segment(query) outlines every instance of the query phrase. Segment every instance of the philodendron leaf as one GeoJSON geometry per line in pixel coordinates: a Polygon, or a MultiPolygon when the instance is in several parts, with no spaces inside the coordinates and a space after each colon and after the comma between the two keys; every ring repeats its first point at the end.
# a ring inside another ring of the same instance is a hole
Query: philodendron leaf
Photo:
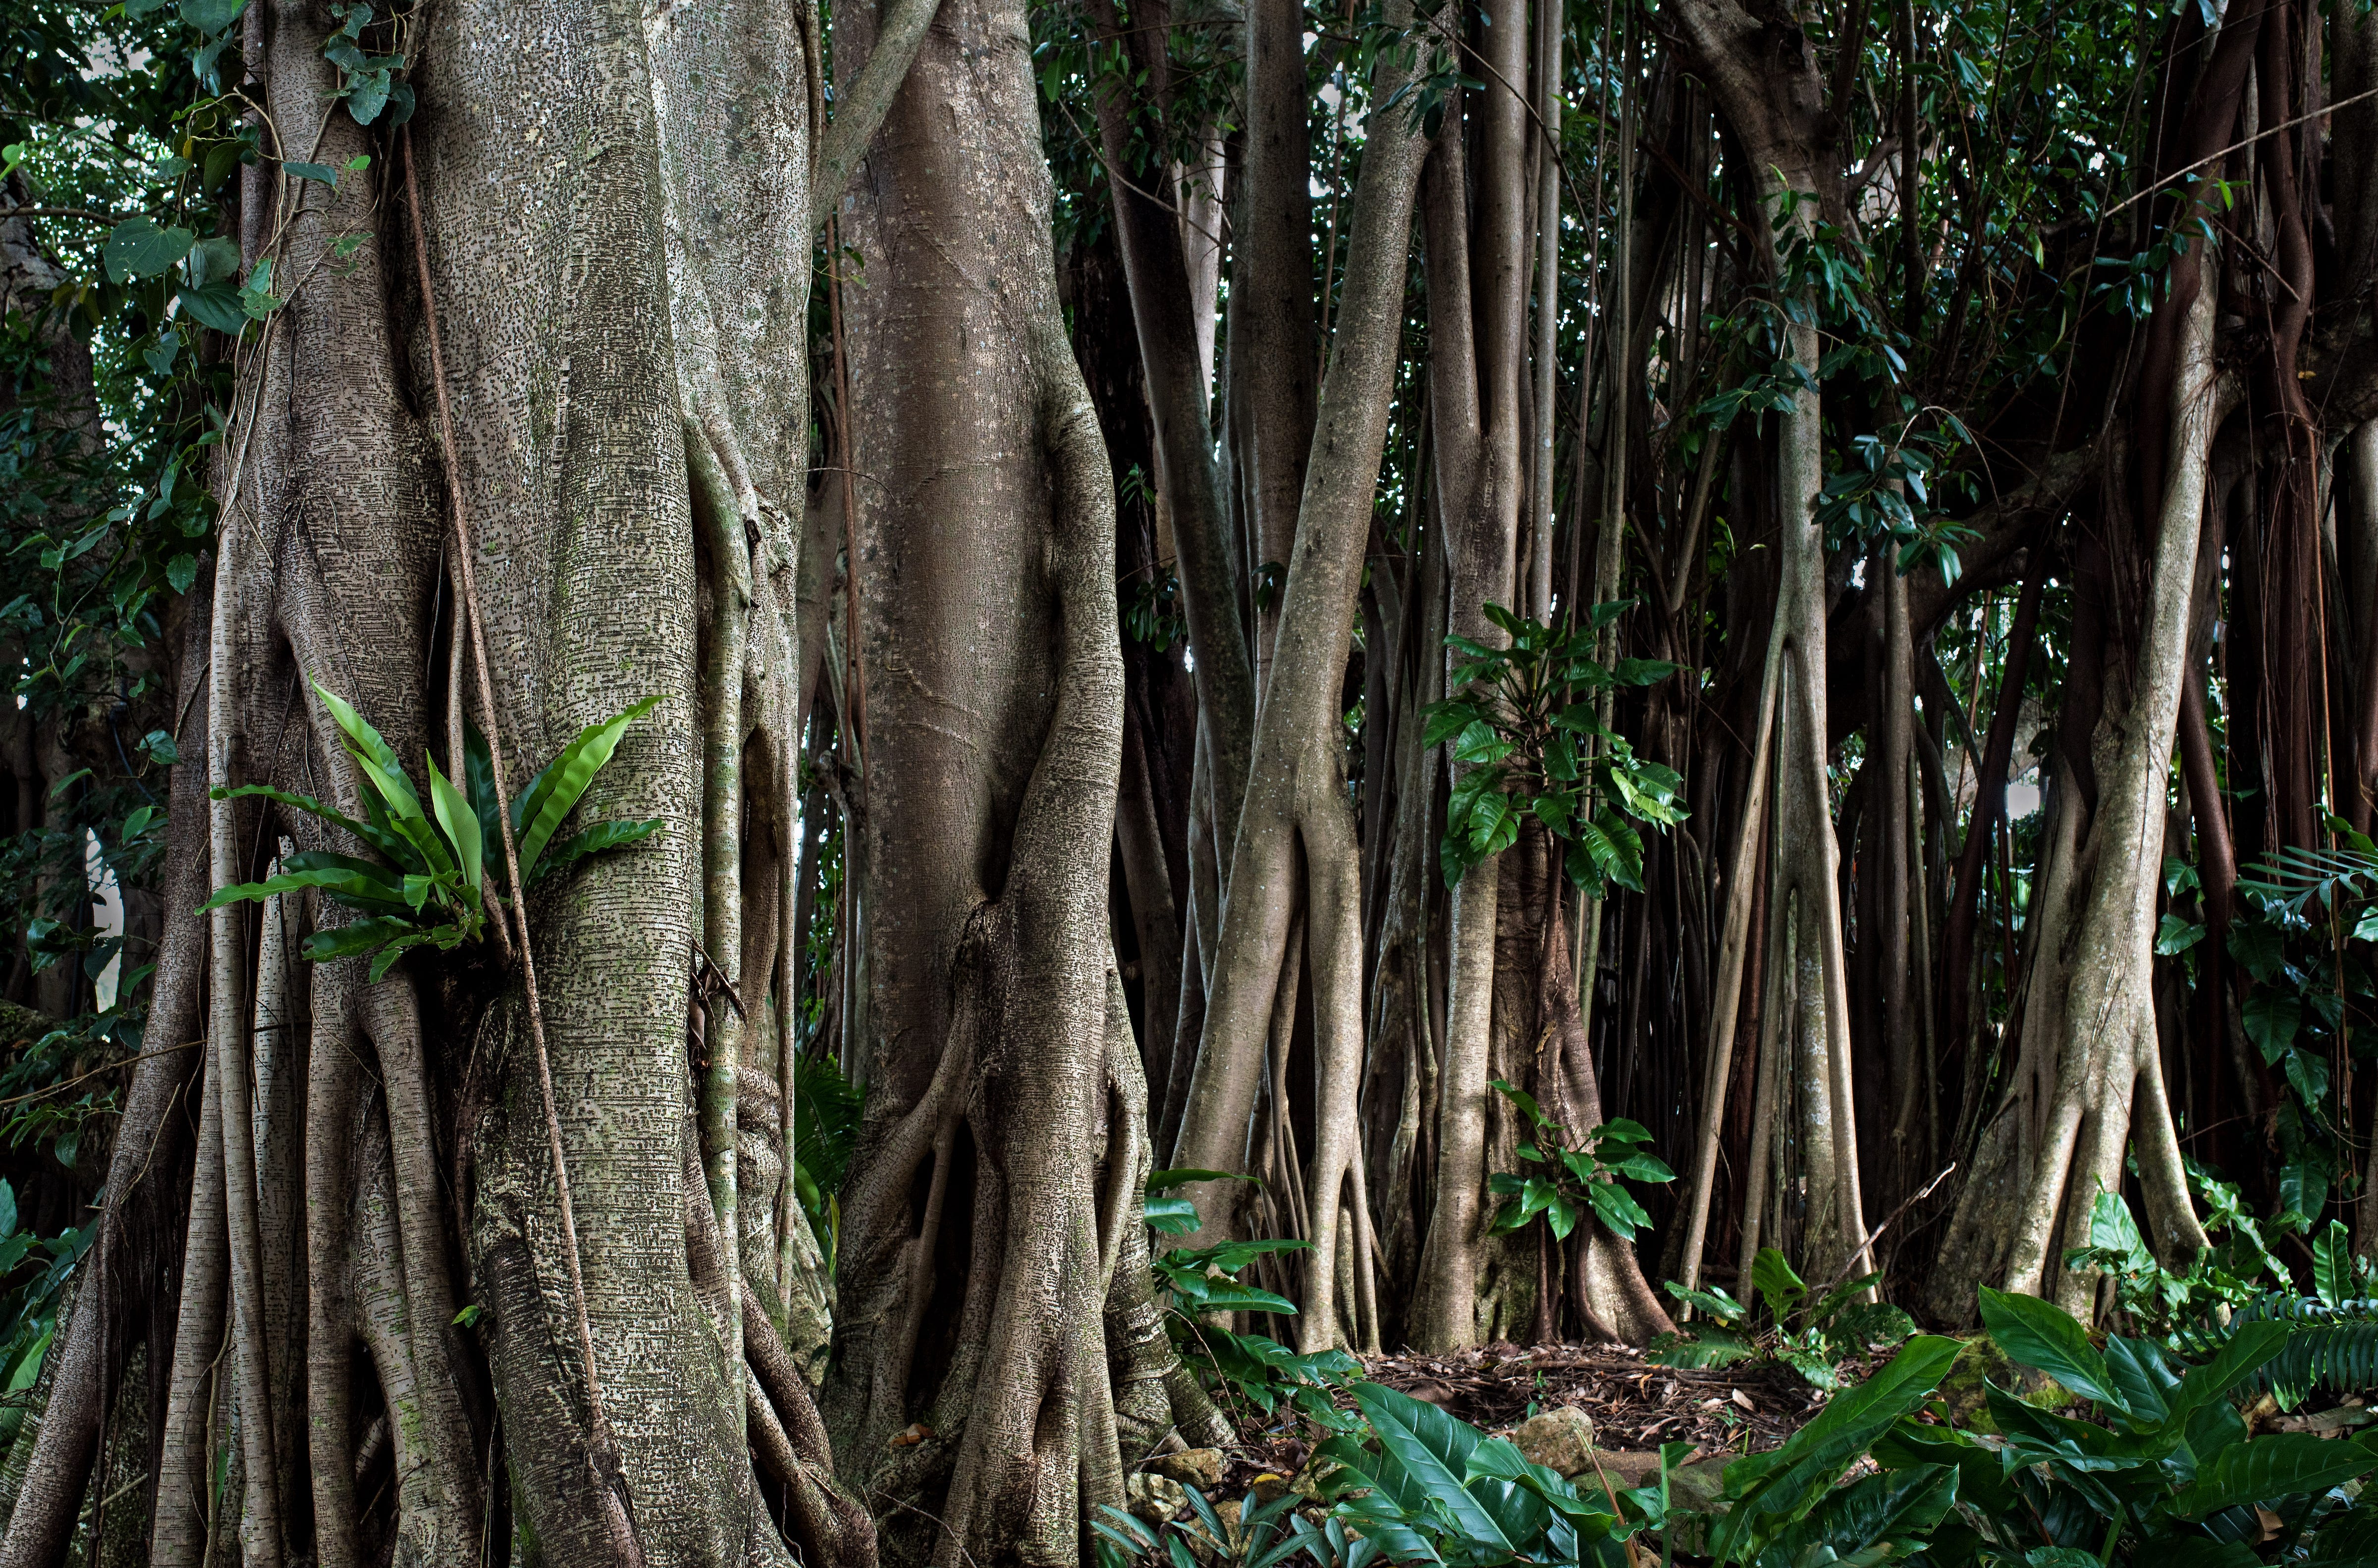
{"type": "Polygon", "coordinates": [[[523,880],[533,880],[539,856],[603,766],[607,764],[629,724],[662,700],[658,694],[643,699],[607,721],[583,728],[529,784],[512,808],[521,872],[523,880]]]}
{"type": "Polygon", "coordinates": [[[1996,1345],[2015,1361],[2047,1373],[2066,1388],[2128,1414],[2132,1413],[2127,1400],[2111,1375],[2101,1354],[2090,1343],[2085,1330],[2070,1315],[2040,1298],[2000,1292],[1987,1287],[1980,1287],[1980,1314],[1996,1345]]]}

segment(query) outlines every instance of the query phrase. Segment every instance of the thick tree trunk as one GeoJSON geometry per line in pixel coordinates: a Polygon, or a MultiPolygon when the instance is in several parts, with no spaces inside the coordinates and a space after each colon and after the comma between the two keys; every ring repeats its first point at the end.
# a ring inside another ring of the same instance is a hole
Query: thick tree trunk
{"type": "Polygon", "coordinates": [[[870,286],[845,294],[854,398],[851,464],[874,477],[859,494],[859,652],[870,698],[864,804],[869,1097],[859,1152],[844,1198],[840,1337],[825,1406],[845,1474],[876,1502],[893,1562],[1066,1562],[1083,1555],[1096,1506],[1121,1502],[1121,1466],[1196,1412],[1173,1408],[1163,1335],[1114,1335],[1147,1306],[1146,1273],[1119,1266],[1141,1234],[1138,1197],[1147,1167],[1145,1092],[1108,941],[1107,904],[1123,693],[1112,574],[1114,503],[1105,450],[1058,311],[1049,224],[1050,191],[1021,7],[1005,0],[950,0],[866,162],[842,233],[864,259],[870,286]]]}
{"type": "Polygon", "coordinates": [[[2113,766],[2102,772],[2099,803],[2091,829],[2095,869],[2074,939],[2072,982],[2057,1047],[2056,1086],[2013,1230],[2006,1272],[2009,1288],[2056,1297],[2064,1309],[2085,1321],[2094,1313],[2096,1276],[2059,1270],[2056,1236],[2083,1237],[2096,1191],[2120,1189],[2123,1153],[2133,1133],[2132,1100],[2137,1092],[2142,1114],[2134,1133],[2154,1241],[2168,1262],[2182,1263],[2205,1244],[2187,1192],[2174,1126],[2161,1088],[2150,981],[2166,789],[2179,711],[2212,437],[2226,411],[2212,355],[2214,289],[2204,286],[2189,307],[2180,342],[2163,498],[2149,581],[2149,598],[2113,766]],[[2138,1092],[2148,1073],[2157,1082],[2138,1092]]]}

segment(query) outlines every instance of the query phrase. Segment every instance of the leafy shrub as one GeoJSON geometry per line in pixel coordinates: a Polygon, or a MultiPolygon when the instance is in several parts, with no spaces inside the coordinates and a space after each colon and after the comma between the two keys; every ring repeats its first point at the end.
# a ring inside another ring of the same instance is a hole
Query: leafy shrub
{"type": "MultiPolygon", "coordinates": [[[[1340,1348],[1300,1354],[1262,1335],[1235,1333],[1212,1321],[1222,1314],[1243,1311],[1294,1315],[1299,1308],[1281,1295],[1242,1282],[1237,1275],[1258,1257],[1310,1249],[1307,1241],[1273,1239],[1226,1242],[1205,1249],[1167,1249],[1151,1260],[1158,1281],[1170,1298],[1165,1321],[1177,1355],[1217,1393],[1226,1392],[1270,1418],[1284,1406],[1325,1431],[1348,1431],[1355,1421],[1334,1402],[1336,1392],[1362,1373],[1361,1362],[1340,1348]]],[[[1153,1172],[1147,1182],[1143,1216],[1153,1230],[1171,1236],[1190,1234],[1200,1225],[1194,1203],[1177,1189],[1198,1181],[1255,1179],[1204,1169],[1183,1168],[1153,1172]]]]}
{"type": "Polygon", "coordinates": [[[1353,1390],[1371,1430],[1368,1442],[1347,1434],[1321,1444],[1315,1456],[1333,1466],[1323,1484],[1336,1514],[1394,1562],[1440,1562],[1450,1568],[1481,1568],[1507,1563],[1624,1563],[1623,1542],[1639,1530],[1665,1520],[1664,1466],[1660,1484],[1619,1494],[1621,1513],[1580,1496],[1571,1483],[1548,1468],[1529,1463],[1510,1441],[1492,1437],[1426,1403],[1374,1382],[1353,1390]]]}
{"type": "MultiPolygon", "coordinates": [[[[302,955],[315,962],[375,953],[369,977],[376,983],[405,951],[422,944],[447,951],[482,937],[490,897],[485,862],[491,849],[500,859],[500,831],[492,766],[484,738],[472,730],[466,740],[463,787],[458,788],[425,756],[432,800],[426,811],[402,765],[377,730],[346,702],[316,683],[314,688],[341,731],[342,746],[365,780],[366,820],[358,821],[311,797],[260,784],[215,790],[216,798],[258,796],[311,815],[344,830],[381,856],[376,861],[328,851],[293,853],[270,880],[218,889],[201,910],[313,888],[366,917],[349,926],[317,929],[303,943],[302,955]]],[[[611,756],[629,724],[659,702],[656,695],[582,731],[517,795],[509,813],[522,880],[530,887],[593,854],[635,843],[658,831],[660,820],[599,822],[557,843],[553,836],[611,756]]]]}
{"type": "Polygon", "coordinates": [[[1880,1277],[1873,1273],[1842,1282],[1808,1305],[1808,1289],[1779,1251],[1762,1247],[1753,1260],[1753,1285],[1771,1322],[1765,1332],[1749,1326],[1749,1308],[1717,1287],[1687,1289],[1670,1281],[1665,1287],[1672,1297],[1701,1312],[1709,1321],[1674,1335],[1662,1335],[1646,1353],[1652,1363],[1683,1368],[1723,1366],[1755,1359],[1776,1360],[1791,1367],[1813,1386],[1830,1390],[1839,1386],[1838,1364],[1868,1350],[1901,1344],[1916,1331],[1913,1321],[1899,1308],[1856,1299],[1880,1277]]]}
{"type": "Polygon", "coordinates": [[[1650,1215],[1618,1179],[1622,1176],[1657,1183],[1673,1181],[1674,1170],[1644,1149],[1651,1134],[1639,1123],[1620,1118],[1589,1131],[1572,1146],[1566,1128],[1542,1112],[1535,1099],[1501,1078],[1492,1083],[1529,1120],[1535,1131],[1535,1141],[1519,1144],[1517,1153],[1522,1163],[1543,1167],[1543,1174],[1495,1173],[1489,1178],[1489,1189],[1505,1199],[1492,1225],[1495,1232],[1519,1230],[1541,1216],[1556,1239],[1565,1240],[1589,1209],[1619,1239],[1631,1241],[1638,1231],[1651,1226],[1650,1215]]]}
{"type": "Polygon", "coordinates": [[[1454,695],[1425,709],[1424,746],[1451,743],[1455,761],[1472,765],[1452,787],[1440,856],[1448,888],[1471,868],[1516,843],[1522,821],[1532,817],[1564,845],[1567,872],[1577,884],[1599,897],[1614,884],[1641,892],[1642,844],[1634,821],[1663,828],[1683,820],[1679,774],[1661,764],[1638,758],[1627,741],[1600,721],[1597,694],[1615,688],[1650,686],[1676,673],[1675,664],[1630,657],[1606,667],[1591,656],[1602,629],[1632,605],[1626,601],[1597,604],[1584,621],[1554,628],[1489,604],[1483,613],[1511,639],[1510,647],[1496,650],[1458,636],[1445,641],[1461,659],[1447,677],[1454,695]]]}

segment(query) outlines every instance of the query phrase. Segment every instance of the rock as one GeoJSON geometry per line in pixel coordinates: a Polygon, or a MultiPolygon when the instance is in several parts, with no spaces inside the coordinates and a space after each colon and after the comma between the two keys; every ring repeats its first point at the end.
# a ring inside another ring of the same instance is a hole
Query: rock
{"type": "Polygon", "coordinates": [[[1531,1417],[1515,1430],[1513,1442],[1526,1459],[1570,1478],[1590,1468],[1594,1432],[1593,1422],[1584,1411],[1573,1406],[1558,1406],[1531,1417]]]}
{"type": "Polygon", "coordinates": [[[1126,1507],[1132,1514],[1153,1526],[1171,1518],[1186,1504],[1186,1492],[1181,1483],[1160,1474],[1143,1472],[1131,1475],[1125,1478],[1126,1507]]]}
{"type": "Polygon", "coordinates": [[[1723,1494],[1723,1473],[1732,1455],[1694,1460],[1669,1472],[1671,1523],[1665,1540],[1670,1551],[1699,1556],[1708,1554],[1709,1518],[1725,1512],[1729,1506],[1723,1494]]]}
{"type": "Polygon", "coordinates": [[[1174,1481],[1209,1491],[1220,1485],[1225,1470],[1225,1455],[1219,1448],[1193,1448],[1156,1457],[1147,1463],[1147,1469],[1174,1481]]]}
{"type": "Polygon", "coordinates": [[[1939,1394],[1956,1427],[1981,1433],[1997,1433],[1998,1428],[1988,1408],[1986,1382],[1993,1382],[2033,1406],[2059,1411],[2078,1402],[2077,1396],[2046,1375],[2016,1364],[1986,1333],[1968,1338],[1939,1386],[1939,1394]]]}

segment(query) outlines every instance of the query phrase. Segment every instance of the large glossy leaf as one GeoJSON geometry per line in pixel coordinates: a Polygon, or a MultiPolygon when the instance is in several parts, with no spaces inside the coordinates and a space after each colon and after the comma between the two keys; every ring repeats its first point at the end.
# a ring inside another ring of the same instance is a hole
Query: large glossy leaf
{"type": "Polygon", "coordinates": [[[2161,1423],[2168,1416],[2168,1396],[2179,1387],[2180,1379],[2171,1372],[2161,1349],[2147,1341],[2115,1336],[2109,1337],[2104,1355],[2108,1372],[2122,1394],[2122,1405],[2143,1424],[2161,1423]]]}
{"type": "Polygon", "coordinates": [[[2172,1498],[2173,1513],[2193,1517],[2235,1504],[2268,1505],[2274,1500],[2320,1491],[2378,1467],[2378,1450],[2366,1440],[2349,1442],[2330,1441],[2305,1433],[2271,1435],[2229,1446],[2199,1470],[2196,1479],[2172,1498]]]}
{"type": "Polygon", "coordinates": [[[1376,1383],[1358,1383],[1354,1392],[1384,1451],[1410,1478],[1411,1490],[1426,1499],[1426,1504],[1478,1549],[1505,1558],[1513,1553],[1513,1545],[1492,1513],[1461,1484],[1471,1453],[1483,1439],[1483,1433],[1430,1405],[1376,1383]]]}
{"type": "Polygon", "coordinates": [[[376,729],[349,704],[317,682],[313,687],[342,734],[346,750],[385,808],[391,827],[417,849],[428,874],[450,875],[456,869],[450,852],[431,825],[410,780],[398,759],[376,729]]]}
{"type": "Polygon", "coordinates": [[[1903,1416],[1917,1407],[1948,1371],[1962,1348],[1958,1341],[1940,1336],[1917,1336],[1860,1386],[1834,1397],[1816,1418],[1776,1450],[1737,1461],[1725,1471],[1725,1490],[1735,1505],[1719,1519],[1711,1534],[1711,1555],[1727,1562],[1754,1557],[1774,1532],[1807,1513],[1844,1472],[1903,1416]]]}
{"type": "Polygon", "coordinates": [[[341,827],[395,864],[401,871],[418,872],[426,869],[410,841],[385,827],[352,819],[316,798],[270,786],[250,784],[217,788],[210,793],[212,798],[258,797],[303,811],[341,827]]]}
{"type": "Polygon", "coordinates": [[[531,887],[563,872],[577,862],[594,855],[643,841],[657,832],[664,824],[660,818],[639,820],[616,820],[598,823],[549,845],[536,862],[534,869],[524,873],[531,887]]]}
{"type": "Polygon", "coordinates": [[[259,882],[237,884],[218,890],[199,907],[198,914],[240,902],[259,902],[270,896],[318,888],[345,902],[391,914],[407,907],[400,886],[386,870],[357,860],[347,866],[327,866],[284,872],[259,882]]]}
{"type": "Polygon", "coordinates": [[[2102,1357],[2089,1342],[2086,1332],[2075,1320],[2050,1302],[2032,1296],[2004,1293],[1984,1286],[1979,1290],[1980,1314],[1996,1345],[2016,1362],[2048,1374],[2066,1388],[2130,1414],[2130,1410],[2102,1357]]]}
{"type": "Polygon", "coordinates": [[[603,766],[607,764],[629,724],[662,700],[655,694],[635,703],[613,718],[582,729],[530,783],[513,805],[513,820],[522,879],[532,879],[539,856],[603,766]]]}
{"type": "Polygon", "coordinates": [[[434,759],[425,755],[437,823],[451,849],[463,888],[471,904],[475,907],[482,904],[484,844],[480,820],[464,796],[438,768],[434,759]]]}
{"type": "Polygon", "coordinates": [[[1923,1465],[1864,1478],[1829,1491],[1820,1504],[1784,1538],[1786,1545],[1824,1545],[1841,1558],[1888,1542],[1904,1542],[1922,1538],[1938,1526],[1956,1501],[1960,1471],[1952,1466],[1923,1465]]]}

